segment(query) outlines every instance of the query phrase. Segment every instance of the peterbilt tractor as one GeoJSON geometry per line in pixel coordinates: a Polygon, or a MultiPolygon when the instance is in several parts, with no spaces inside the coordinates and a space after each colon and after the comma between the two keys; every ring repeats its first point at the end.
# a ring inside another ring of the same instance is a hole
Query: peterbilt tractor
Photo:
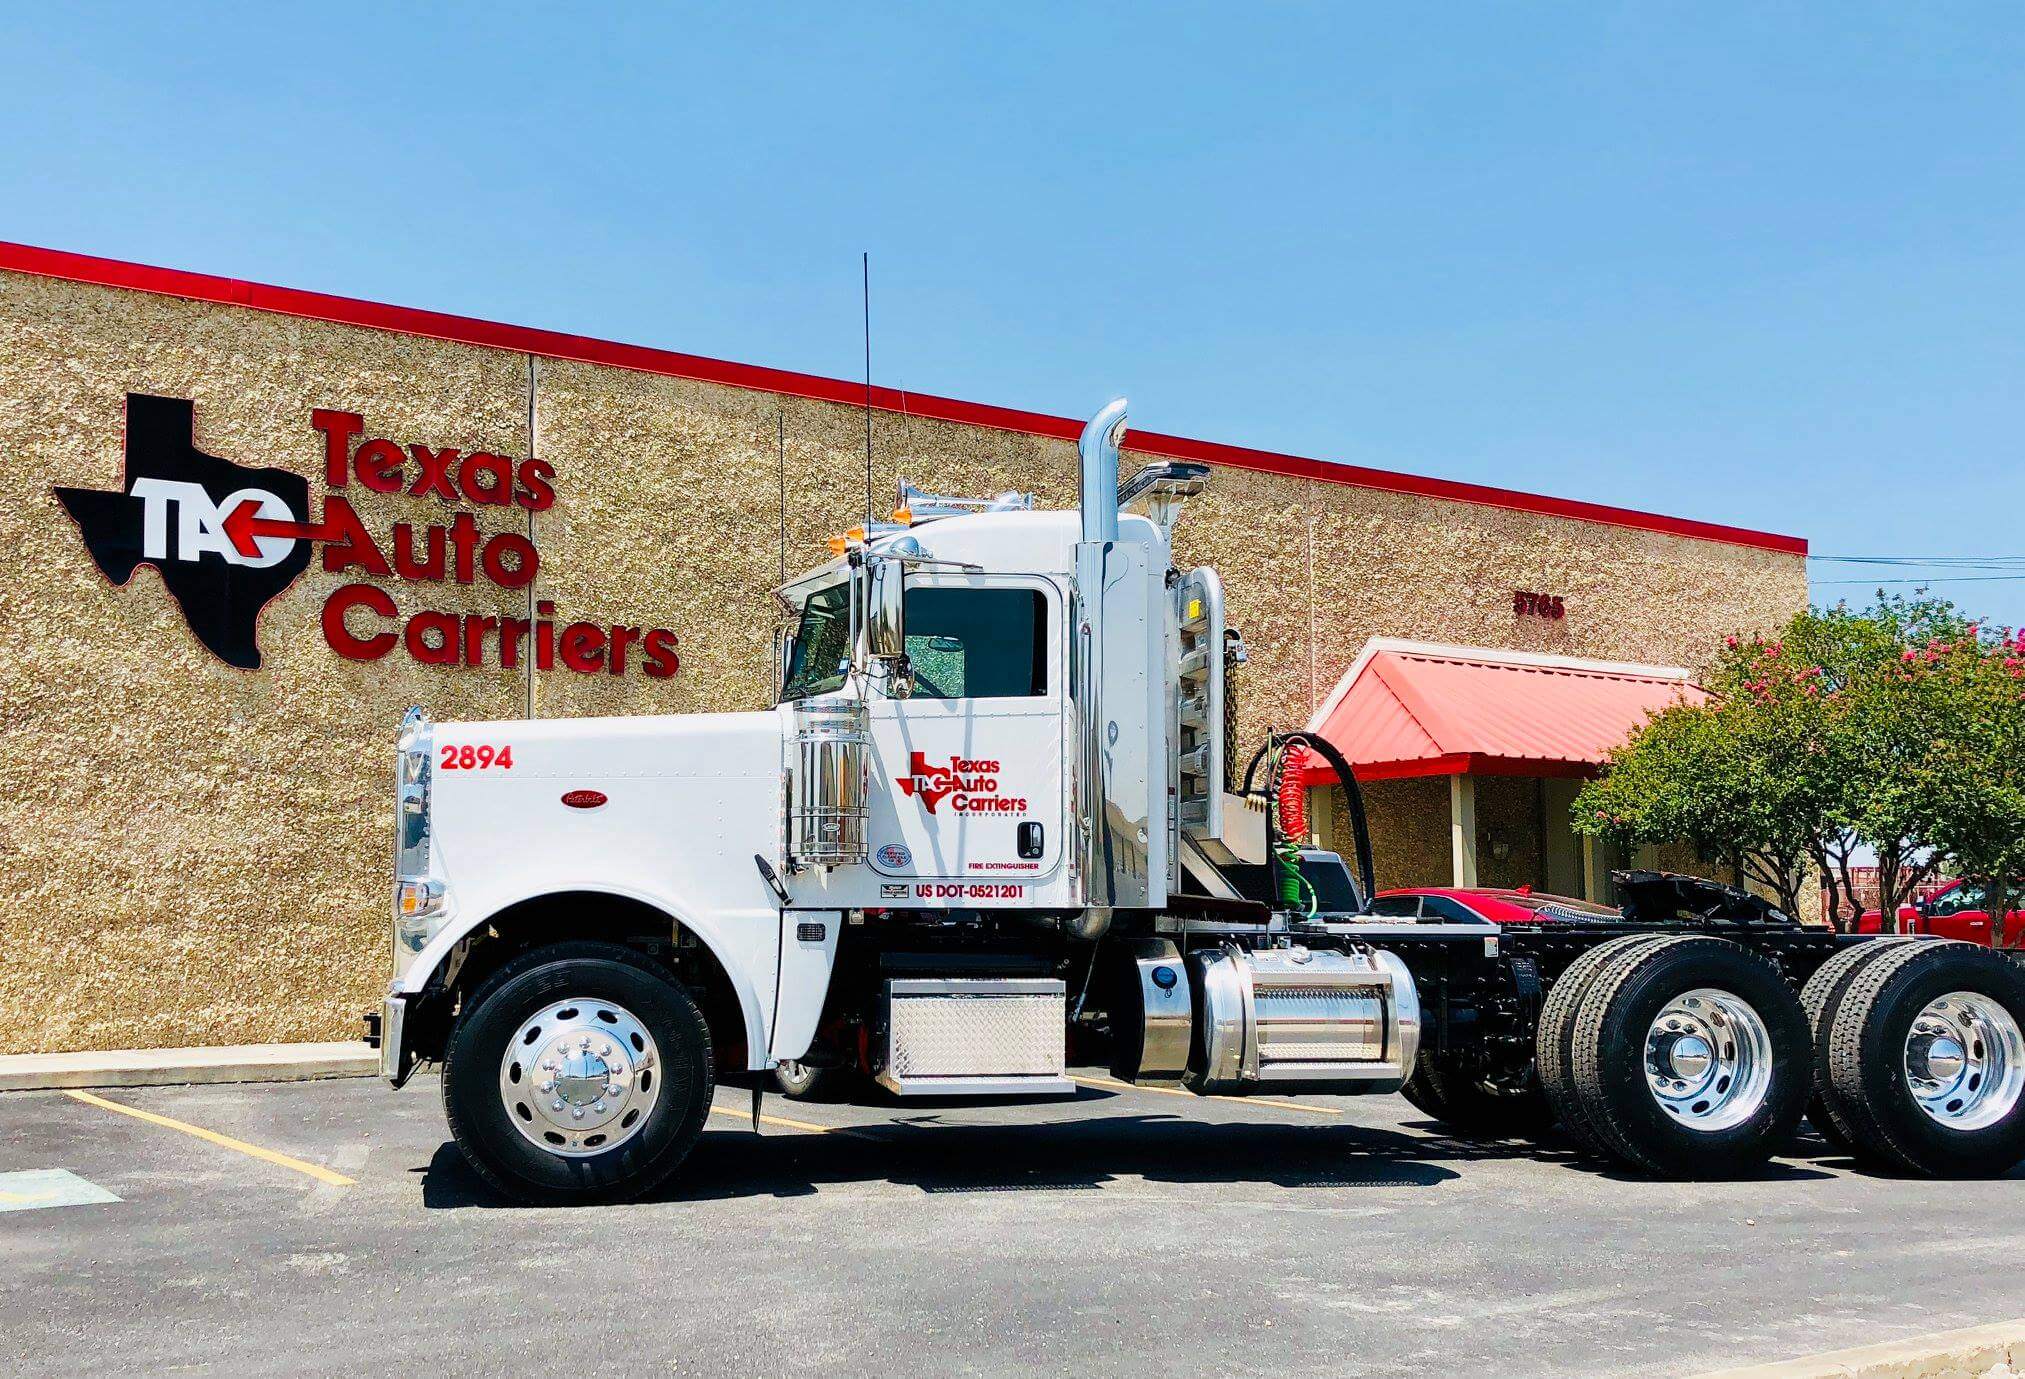
{"type": "Polygon", "coordinates": [[[1376,878],[1354,770],[1319,733],[1273,733],[1240,761],[1232,673],[1244,654],[1213,569],[1174,567],[1170,538],[1206,467],[1158,462],[1119,482],[1123,400],[1100,411],[1081,434],[1079,510],[1037,511],[1030,497],[942,498],[903,486],[895,517],[832,542],[835,559],[782,585],[776,705],[761,712],[439,724],[411,709],[397,743],[392,985],[367,1025],[393,1087],[436,1062],[449,1129],[480,1176],[509,1197],[546,1204],[633,1199],[670,1179],[699,1136],[720,1075],[760,1083],[778,1069],[791,1089],[852,1077],[906,1099],[1073,1096],[1069,1060],[1106,1060],[1114,1080],[1217,1095],[1397,1093],[1461,1136],[1563,1136],[1580,1150],[1659,1177],[1745,1174],[1789,1142],[1805,1113],[1834,1144],[1886,1169],[1942,1175],[1996,1175],[2025,1157],[2025,970],[1985,948],[1935,939],[1839,936],[1771,913],[1656,919],[1543,914],[1537,923],[1415,922],[1371,913],[1376,878]],[[1332,765],[1346,794],[1354,865],[1313,845],[1296,817],[1306,761],[1332,765]]]}

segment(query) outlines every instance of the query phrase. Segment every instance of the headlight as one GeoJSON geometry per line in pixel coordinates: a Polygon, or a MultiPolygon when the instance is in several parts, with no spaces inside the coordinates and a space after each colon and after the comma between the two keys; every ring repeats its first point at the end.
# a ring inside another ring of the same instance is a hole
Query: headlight
{"type": "Polygon", "coordinates": [[[414,706],[405,715],[397,748],[393,926],[395,968],[398,975],[429,940],[445,902],[442,882],[430,879],[431,801],[431,774],[433,750],[433,725],[424,710],[414,706]]]}

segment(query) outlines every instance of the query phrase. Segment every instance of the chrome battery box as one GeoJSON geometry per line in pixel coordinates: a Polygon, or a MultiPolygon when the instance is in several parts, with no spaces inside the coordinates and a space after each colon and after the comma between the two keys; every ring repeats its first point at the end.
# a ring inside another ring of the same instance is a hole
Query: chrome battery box
{"type": "Polygon", "coordinates": [[[1021,1096],[1074,1094],[1075,1086],[1065,1075],[1066,985],[1060,979],[1012,977],[978,978],[889,978],[884,997],[884,1064],[876,1080],[898,1095],[1021,1096]]]}
{"type": "Polygon", "coordinates": [[[1420,1008],[1410,972],[1397,956],[1377,949],[1340,952],[1293,947],[1250,951],[1228,946],[1189,954],[1195,1025],[1186,1083],[1197,1092],[1228,1094],[1252,1091],[1309,1089],[1340,1094],[1396,1092],[1413,1069],[1420,1037],[1420,1008]]]}

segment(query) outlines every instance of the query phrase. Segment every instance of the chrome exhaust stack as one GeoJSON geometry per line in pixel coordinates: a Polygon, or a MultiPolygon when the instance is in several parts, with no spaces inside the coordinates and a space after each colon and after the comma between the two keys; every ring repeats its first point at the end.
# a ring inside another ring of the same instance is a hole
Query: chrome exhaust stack
{"type": "Polygon", "coordinates": [[[1075,550],[1076,580],[1071,648],[1071,697],[1076,737],[1072,797],[1075,833],[1072,861],[1078,872],[1085,906],[1077,933],[1091,940],[1105,932],[1119,899],[1116,847],[1107,812],[1111,792],[1107,772],[1105,732],[1109,718],[1102,703],[1104,629],[1103,604],[1110,551],[1119,538],[1119,446],[1127,424],[1127,400],[1119,397],[1090,418],[1078,441],[1081,538],[1075,550]]]}

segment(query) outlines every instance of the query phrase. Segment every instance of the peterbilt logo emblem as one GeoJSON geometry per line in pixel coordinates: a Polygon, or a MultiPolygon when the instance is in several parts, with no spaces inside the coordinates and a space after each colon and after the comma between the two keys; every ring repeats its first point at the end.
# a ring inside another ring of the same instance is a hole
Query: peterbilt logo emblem
{"type": "Polygon", "coordinates": [[[936,814],[938,802],[951,797],[951,811],[957,813],[1026,813],[1026,798],[999,795],[1001,765],[997,760],[950,757],[947,766],[932,766],[921,751],[911,753],[908,773],[896,781],[903,794],[918,798],[929,814],[936,814]]]}

